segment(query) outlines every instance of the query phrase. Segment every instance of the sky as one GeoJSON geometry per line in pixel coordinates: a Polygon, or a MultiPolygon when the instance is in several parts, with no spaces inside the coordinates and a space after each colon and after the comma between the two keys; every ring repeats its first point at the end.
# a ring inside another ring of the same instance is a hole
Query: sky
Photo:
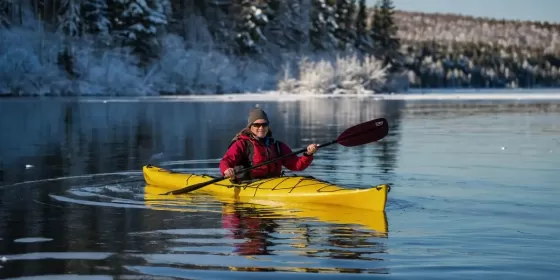
{"type": "MultiPolygon", "coordinates": [[[[560,0],[393,0],[396,9],[410,11],[449,13],[456,13],[474,16],[479,16],[503,19],[509,19],[530,20],[556,22],[560,23],[560,0]]],[[[373,5],[378,0],[367,0],[368,5],[373,5]]]]}

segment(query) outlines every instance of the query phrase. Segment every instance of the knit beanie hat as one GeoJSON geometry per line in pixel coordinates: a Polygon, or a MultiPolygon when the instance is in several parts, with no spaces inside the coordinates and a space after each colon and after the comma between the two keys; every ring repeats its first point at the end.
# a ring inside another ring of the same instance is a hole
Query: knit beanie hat
{"type": "Polygon", "coordinates": [[[259,108],[255,108],[250,110],[248,120],[248,125],[246,126],[250,127],[252,123],[259,119],[263,119],[267,121],[267,123],[269,122],[267,114],[261,109],[259,108]]]}

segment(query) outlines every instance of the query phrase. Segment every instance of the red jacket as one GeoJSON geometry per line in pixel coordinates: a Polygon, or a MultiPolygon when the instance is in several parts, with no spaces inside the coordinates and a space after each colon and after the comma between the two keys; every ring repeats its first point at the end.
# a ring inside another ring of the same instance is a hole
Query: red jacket
{"type": "MultiPolygon", "coordinates": [[[[248,162],[248,155],[251,149],[245,145],[251,143],[253,148],[252,165],[253,166],[278,157],[276,145],[276,140],[269,137],[269,144],[267,148],[264,142],[244,134],[240,134],[238,138],[229,148],[221,160],[219,166],[222,176],[227,168],[234,168],[239,165],[243,166],[247,166],[248,162]]],[[[256,178],[277,177],[281,176],[282,166],[294,171],[301,171],[306,169],[311,163],[313,159],[313,155],[304,155],[300,157],[296,155],[290,156],[278,161],[251,170],[251,178],[256,178]]],[[[284,155],[292,153],[291,149],[283,143],[278,141],[280,152],[284,155]]]]}

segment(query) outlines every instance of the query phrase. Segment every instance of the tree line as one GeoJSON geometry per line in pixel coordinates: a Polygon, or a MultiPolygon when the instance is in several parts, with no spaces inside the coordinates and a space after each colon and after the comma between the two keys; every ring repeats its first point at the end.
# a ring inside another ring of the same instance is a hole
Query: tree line
{"type": "Polygon", "coordinates": [[[318,59],[331,59],[338,55],[357,54],[360,59],[371,55],[389,66],[390,77],[397,77],[401,88],[416,87],[539,87],[560,85],[560,24],[498,20],[454,15],[415,13],[398,11],[391,0],[380,0],[372,7],[366,6],[365,0],[218,0],[214,1],[194,0],[32,0],[20,1],[0,0],[0,25],[4,28],[24,27],[35,28],[39,26],[47,32],[64,36],[69,45],[60,53],[58,61],[64,71],[72,73],[74,56],[71,45],[84,38],[94,38],[95,47],[113,49],[128,48],[139,58],[138,65],[145,69],[167,55],[163,42],[166,35],[173,34],[184,39],[183,48],[219,53],[245,63],[261,63],[269,73],[278,73],[282,71],[286,61],[306,56],[318,59]]]}

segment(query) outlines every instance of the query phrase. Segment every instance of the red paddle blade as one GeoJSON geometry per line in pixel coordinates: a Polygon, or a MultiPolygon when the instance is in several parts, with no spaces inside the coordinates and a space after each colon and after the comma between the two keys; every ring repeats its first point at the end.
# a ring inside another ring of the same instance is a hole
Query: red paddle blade
{"type": "Polygon", "coordinates": [[[344,146],[349,147],[361,145],[377,141],[385,137],[388,133],[389,129],[387,120],[384,118],[379,118],[366,122],[356,125],[345,130],[337,139],[337,143],[344,146]]]}

